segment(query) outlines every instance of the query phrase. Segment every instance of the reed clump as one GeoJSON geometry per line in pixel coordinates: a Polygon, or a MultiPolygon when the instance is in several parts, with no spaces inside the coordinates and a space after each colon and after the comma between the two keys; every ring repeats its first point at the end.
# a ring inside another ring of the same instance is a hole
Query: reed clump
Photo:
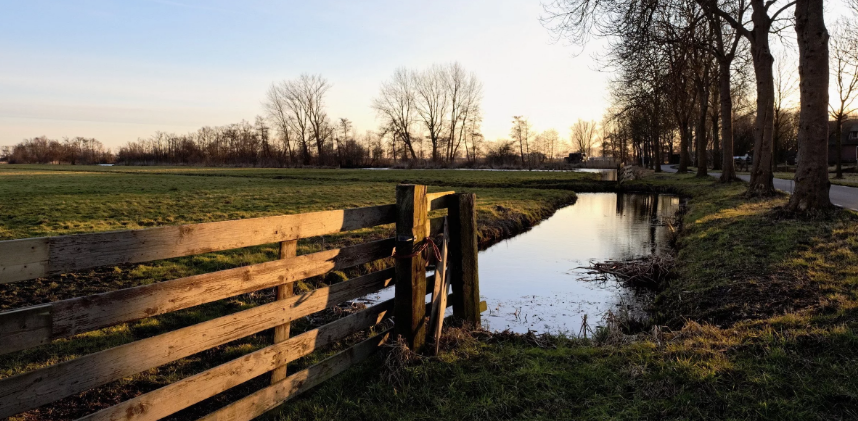
{"type": "Polygon", "coordinates": [[[676,263],[675,258],[668,254],[657,254],[644,257],[622,261],[612,260],[592,264],[588,269],[591,273],[606,276],[610,276],[631,287],[657,290],[661,288],[667,280],[673,276],[676,263]]]}

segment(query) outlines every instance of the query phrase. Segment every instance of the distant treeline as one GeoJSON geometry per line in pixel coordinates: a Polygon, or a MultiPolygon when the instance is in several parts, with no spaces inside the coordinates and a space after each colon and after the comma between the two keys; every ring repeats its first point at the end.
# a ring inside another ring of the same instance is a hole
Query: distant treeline
{"type": "Polygon", "coordinates": [[[97,139],[80,137],[66,138],[61,140],[49,139],[44,136],[27,139],[16,145],[3,147],[0,157],[12,164],[91,164],[110,163],[114,162],[114,155],[100,143],[97,139]]]}
{"type": "Polygon", "coordinates": [[[159,132],[147,139],[139,139],[120,148],[117,157],[117,163],[128,165],[178,164],[183,165],[286,167],[303,165],[353,167],[387,165],[380,143],[374,141],[375,135],[369,132],[360,143],[351,130],[351,123],[346,119],[341,119],[336,127],[331,127],[319,149],[293,148],[280,137],[272,137],[270,128],[263,117],[257,117],[255,124],[244,121],[239,123],[216,127],[204,127],[189,134],[176,134],[159,132]]]}
{"type": "Polygon", "coordinates": [[[249,166],[321,166],[354,167],[399,165],[450,166],[477,162],[483,138],[480,132],[482,86],[473,74],[468,73],[458,63],[434,65],[422,70],[398,69],[390,80],[383,84],[373,106],[381,123],[377,130],[358,135],[348,118],[331,119],[324,102],[331,84],[321,75],[305,75],[273,84],[268,90],[264,104],[265,115],[256,118],[255,123],[244,122],[217,127],[205,127],[189,134],[171,134],[159,132],[149,138],[130,142],[118,151],[118,161],[127,165],[144,164],[234,165],[249,166]]]}

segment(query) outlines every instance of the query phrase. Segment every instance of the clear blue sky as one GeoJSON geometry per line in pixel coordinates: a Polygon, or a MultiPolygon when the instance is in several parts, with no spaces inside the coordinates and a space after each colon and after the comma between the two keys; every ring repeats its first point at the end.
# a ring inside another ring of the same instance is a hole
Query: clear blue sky
{"type": "Polygon", "coordinates": [[[213,1],[173,0],[73,1],[5,0],[0,15],[0,145],[9,145],[37,135],[96,137],[112,148],[158,131],[188,132],[204,125],[221,125],[252,118],[262,112],[261,102],[270,83],[306,73],[322,73],[333,85],[328,98],[329,115],[352,119],[360,131],[378,127],[370,105],[381,84],[399,66],[418,68],[434,63],[458,61],[484,82],[484,133],[490,139],[507,136],[512,115],[527,115],[538,130],[555,128],[565,137],[576,118],[599,119],[606,104],[606,74],[594,70],[595,64],[589,55],[599,44],[575,58],[571,48],[555,43],[538,21],[542,9],[538,0],[414,1],[213,1]]]}

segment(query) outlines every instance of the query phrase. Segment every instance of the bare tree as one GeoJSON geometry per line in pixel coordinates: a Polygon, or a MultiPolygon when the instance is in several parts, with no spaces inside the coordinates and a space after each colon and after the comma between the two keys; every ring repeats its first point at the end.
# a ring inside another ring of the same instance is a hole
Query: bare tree
{"type": "Polygon", "coordinates": [[[434,65],[421,72],[412,73],[416,95],[416,107],[419,117],[428,133],[432,148],[432,160],[436,162],[440,160],[439,149],[445,127],[444,120],[450,104],[445,67],[438,65],[434,65]]]}
{"type": "Polygon", "coordinates": [[[285,97],[286,93],[279,85],[272,84],[267,93],[267,99],[264,105],[269,118],[277,129],[279,133],[283,148],[288,155],[290,163],[295,161],[295,154],[292,143],[294,136],[292,130],[297,124],[294,120],[294,114],[291,109],[289,100],[285,97]]]}
{"type": "Polygon", "coordinates": [[[484,138],[480,131],[481,117],[478,111],[469,117],[461,129],[463,142],[465,146],[466,157],[471,163],[475,163],[478,158],[479,153],[481,149],[484,138]]]}
{"type": "Polygon", "coordinates": [[[529,162],[530,147],[529,142],[532,136],[530,123],[524,116],[513,116],[513,126],[510,132],[510,136],[519,144],[521,163],[523,167],[530,167],[525,161],[529,162]]]}
{"type": "Polygon", "coordinates": [[[345,143],[350,140],[354,140],[354,136],[352,132],[353,128],[353,123],[347,118],[339,118],[337,126],[337,135],[335,136],[335,140],[337,151],[337,155],[340,166],[342,163],[342,155],[341,151],[345,143]]]}
{"type": "Polygon", "coordinates": [[[776,169],[781,152],[784,148],[784,143],[789,137],[787,133],[790,127],[790,116],[789,110],[792,108],[790,99],[794,94],[797,88],[797,74],[787,55],[784,54],[776,60],[775,73],[775,84],[774,118],[773,141],[774,156],[773,163],[776,169]]]}
{"type": "Polygon", "coordinates": [[[573,147],[580,153],[582,153],[589,157],[592,153],[592,149],[597,133],[597,123],[594,121],[586,121],[582,119],[578,119],[571,127],[571,140],[573,147]]]}
{"type": "Polygon", "coordinates": [[[396,142],[397,138],[401,141],[406,149],[411,155],[411,159],[417,158],[413,145],[413,129],[417,112],[414,83],[410,71],[404,68],[398,68],[389,81],[383,83],[379,96],[373,102],[373,107],[377,113],[384,121],[384,125],[394,138],[391,144],[395,160],[396,142]]]}
{"type": "Polygon", "coordinates": [[[830,183],[828,177],[828,139],[829,69],[828,32],[824,24],[823,0],[797,0],[795,10],[795,24],[799,53],[800,96],[801,106],[798,139],[798,150],[799,158],[795,178],[795,187],[787,208],[793,211],[804,212],[824,209],[832,207],[829,196],[830,183]]]}
{"type": "Polygon", "coordinates": [[[301,96],[310,124],[312,136],[316,146],[319,165],[324,164],[325,160],[324,152],[326,144],[334,133],[325,110],[324,97],[331,85],[320,75],[307,75],[305,74],[300,76],[297,82],[301,96]]]}
{"type": "MultiPolygon", "coordinates": [[[[738,179],[736,176],[733,158],[734,154],[733,131],[733,112],[731,66],[736,56],[737,50],[742,37],[739,31],[733,30],[731,26],[725,24],[724,19],[719,15],[708,11],[707,16],[710,25],[714,31],[714,44],[713,52],[718,64],[718,94],[720,122],[721,130],[720,136],[721,150],[721,182],[731,182],[738,179]]],[[[739,21],[743,21],[745,8],[739,5],[738,10],[731,11],[731,15],[736,15],[739,21]]]]}
{"type": "Polygon", "coordinates": [[[269,89],[266,107],[268,114],[274,121],[286,144],[290,143],[289,132],[296,136],[300,143],[303,165],[311,164],[310,142],[314,142],[317,150],[317,154],[320,164],[323,160],[325,142],[330,138],[331,130],[324,107],[324,97],[330,86],[322,76],[303,74],[296,79],[283,81],[269,89]]]}
{"type": "Polygon", "coordinates": [[[445,67],[445,84],[449,101],[449,118],[447,122],[449,126],[449,142],[447,143],[446,158],[448,162],[452,162],[455,158],[458,149],[464,139],[468,136],[466,127],[472,118],[477,118],[480,111],[480,103],[482,96],[482,85],[472,73],[468,74],[459,63],[453,63],[445,67]]]}
{"type": "Polygon", "coordinates": [[[559,142],[559,133],[554,129],[545,130],[541,135],[545,143],[546,149],[546,154],[550,160],[556,159],[558,150],[559,142]]]}
{"type": "Polygon", "coordinates": [[[836,145],[836,154],[835,158],[836,168],[836,178],[843,179],[842,166],[842,145],[843,125],[851,113],[855,111],[853,104],[858,96],[858,31],[854,27],[854,20],[841,19],[836,22],[831,39],[831,71],[835,81],[838,98],[836,102],[830,105],[830,115],[835,123],[834,133],[836,145]]]}

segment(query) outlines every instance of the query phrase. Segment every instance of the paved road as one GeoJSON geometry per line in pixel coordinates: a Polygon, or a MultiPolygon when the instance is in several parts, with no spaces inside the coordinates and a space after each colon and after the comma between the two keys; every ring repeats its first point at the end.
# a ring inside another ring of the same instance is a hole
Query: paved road
{"type": "MultiPolygon", "coordinates": [[[[832,185],[829,194],[830,199],[834,205],[858,211],[858,188],[836,185],[832,185]]],[[[773,183],[775,188],[788,193],[792,193],[794,182],[793,180],[774,178],[773,183]]],[[[670,165],[662,165],[662,171],[674,173],[678,171],[670,165]]],[[[739,175],[739,178],[745,181],[749,181],[750,175],[739,175]]],[[[713,176],[719,176],[721,173],[713,172],[708,173],[713,176]]]]}

